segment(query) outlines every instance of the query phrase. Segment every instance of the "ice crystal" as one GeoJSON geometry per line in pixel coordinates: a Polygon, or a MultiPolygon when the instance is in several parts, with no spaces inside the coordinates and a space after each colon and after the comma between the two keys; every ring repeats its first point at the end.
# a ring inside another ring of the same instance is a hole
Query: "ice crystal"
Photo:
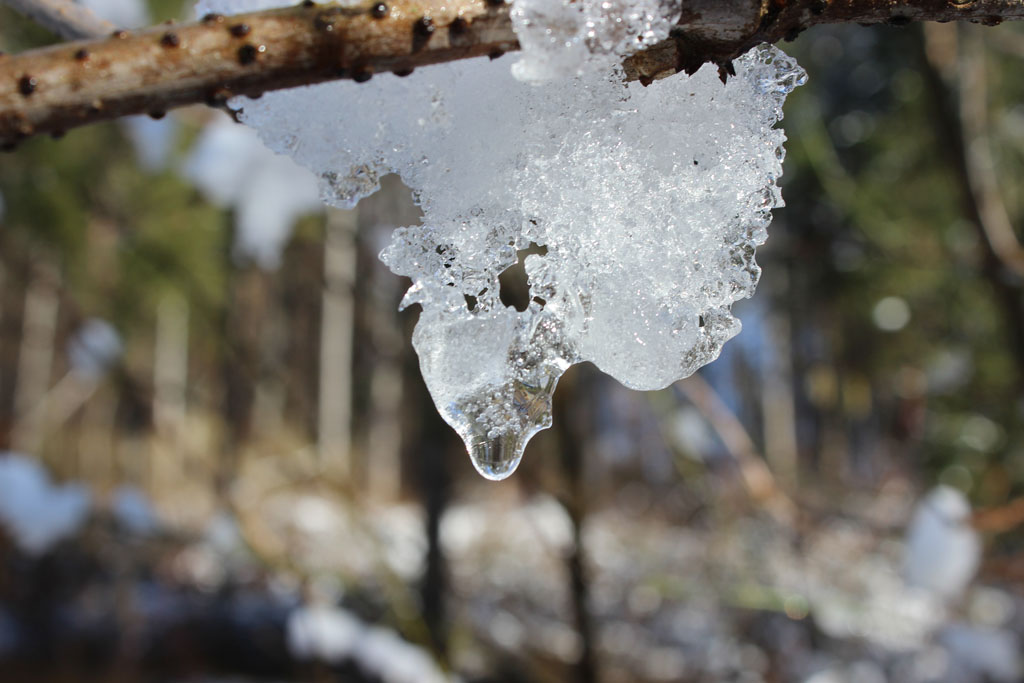
{"type": "Polygon", "coordinates": [[[578,76],[587,71],[605,70],[626,55],[654,44],[667,37],[672,24],[680,12],[678,3],[658,0],[579,0],[572,2],[545,0],[516,0],[511,11],[513,25],[522,49],[522,55],[512,70],[517,79],[525,81],[545,81],[568,76],[578,76]]]}
{"type": "MultiPolygon", "coordinates": [[[[707,65],[691,77],[681,74],[649,84],[625,83],[616,56],[664,36],[674,11],[651,0],[591,1],[515,0],[512,12],[525,51],[521,59],[471,60],[421,69],[406,79],[384,74],[365,85],[341,82],[269,94],[257,101],[239,100],[243,121],[257,128],[266,144],[317,173],[326,202],[345,207],[376,190],[381,174],[398,172],[424,211],[423,224],[398,229],[381,259],[396,273],[414,280],[402,305],[421,304],[422,312],[413,337],[424,378],[442,416],[463,438],[478,470],[487,478],[502,479],[516,468],[528,439],[551,424],[551,397],[560,376],[573,363],[590,361],[632,389],[658,389],[688,375],[717,356],[723,343],[740,331],[730,304],[752,294],[759,275],[753,249],[765,241],[772,208],[782,204],[776,181],[781,172],[783,132],[775,128],[785,96],[805,78],[796,63],[774,47],[759,47],[735,61],[736,75],[723,85],[715,68],[707,65]],[[531,300],[524,311],[501,303],[499,276],[533,246],[525,261],[531,300]]],[[[240,11],[239,0],[206,1],[200,11],[240,11]]]]}

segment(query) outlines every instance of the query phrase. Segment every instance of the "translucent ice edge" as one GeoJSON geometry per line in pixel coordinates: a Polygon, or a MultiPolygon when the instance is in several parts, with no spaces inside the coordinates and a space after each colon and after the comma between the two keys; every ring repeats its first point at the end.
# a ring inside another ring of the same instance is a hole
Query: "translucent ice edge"
{"type": "MultiPolygon", "coordinates": [[[[383,74],[365,85],[337,82],[234,101],[268,146],[313,170],[320,178],[325,201],[344,208],[376,190],[382,173],[398,172],[424,211],[422,224],[398,229],[380,258],[396,273],[413,279],[402,305],[421,304],[422,312],[413,337],[423,376],[441,415],[461,435],[478,471],[488,479],[503,479],[514,471],[531,436],[551,425],[551,398],[558,380],[570,365],[589,360],[631,389],[663,388],[716,358],[723,344],[740,330],[730,305],[752,294],[760,273],[753,250],[765,241],[772,208],[783,204],[776,182],[782,170],[784,132],[776,128],[785,96],[806,79],[802,68],[776,48],[762,45],[735,61],[736,75],[724,85],[711,65],[690,77],[680,74],[651,84],[625,83],[613,55],[624,37],[639,42],[657,37],[664,27],[645,10],[624,20],[629,27],[620,36],[621,20],[591,31],[593,3],[582,3],[584,14],[558,24],[583,42],[592,58],[561,61],[562,49],[572,51],[577,39],[530,47],[548,29],[536,16],[576,11],[552,0],[517,0],[513,9],[540,23],[519,32],[526,52],[515,75],[540,83],[528,84],[510,74],[510,59],[464,61],[422,69],[405,79],[383,74]],[[533,246],[524,260],[531,302],[522,312],[501,303],[499,276],[533,246]]],[[[208,2],[203,11],[237,11],[238,7],[208,2]]]]}

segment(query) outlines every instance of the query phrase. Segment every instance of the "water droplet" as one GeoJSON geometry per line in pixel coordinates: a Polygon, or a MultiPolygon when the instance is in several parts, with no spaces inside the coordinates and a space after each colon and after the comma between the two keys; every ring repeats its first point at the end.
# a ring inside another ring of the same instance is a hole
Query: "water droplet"
{"type": "Polygon", "coordinates": [[[484,478],[496,481],[506,478],[515,471],[521,460],[526,446],[535,434],[551,425],[551,401],[559,377],[564,369],[550,369],[538,371],[535,384],[513,379],[508,387],[492,390],[465,401],[456,409],[442,412],[443,416],[461,435],[475,467],[484,478]]]}
{"type": "Polygon", "coordinates": [[[516,434],[510,433],[503,433],[495,438],[489,439],[485,438],[468,444],[469,453],[475,467],[480,474],[489,480],[498,481],[505,479],[515,471],[521,460],[525,444],[521,443],[516,434]]]}

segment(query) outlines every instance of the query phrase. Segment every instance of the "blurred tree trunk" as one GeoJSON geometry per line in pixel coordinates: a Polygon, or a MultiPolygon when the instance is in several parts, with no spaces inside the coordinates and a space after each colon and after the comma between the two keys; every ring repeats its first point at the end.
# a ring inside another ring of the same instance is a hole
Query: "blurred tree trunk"
{"type": "Polygon", "coordinates": [[[188,381],[189,339],[189,303],[176,293],[170,293],[163,296],[157,306],[153,369],[154,395],[154,421],[157,430],[172,448],[178,450],[185,425],[186,413],[186,397],[188,381]]]}
{"type": "MultiPolygon", "coordinates": [[[[358,338],[368,340],[356,350],[355,379],[361,400],[355,408],[357,420],[362,427],[354,436],[360,445],[362,472],[370,494],[379,499],[394,499],[400,494],[403,481],[402,436],[403,398],[407,382],[403,367],[408,349],[408,336],[402,326],[402,317],[394,315],[408,281],[397,277],[380,262],[378,255],[394,227],[419,224],[421,212],[411,199],[411,192],[395,174],[381,178],[381,191],[360,201],[357,235],[356,327],[358,338]]],[[[434,411],[432,402],[427,409],[434,411]]]]}
{"type": "MultiPolygon", "coordinates": [[[[798,451],[796,425],[796,409],[794,395],[794,374],[792,360],[792,322],[784,307],[780,307],[777,311],[768,315],[766,323],[767,332],[771,341],[767,353],[766,366],[762,379],[761,404],[765,450],[765,458],[772,472],[783,487],[792,490],[797,483],[798,467],[798,451]]],[[[785,299],[789,296],[786,272],[781,267],[772,281],[769,294],[773,294],[775,300],[785,299]]]]}
{"type": "Polygon", "coordinates": [[[225,308],[223,313],[221,359],[223,395],[222,414],[224,421],[223,441],[215,471],[215,487],[222,494],[237,472],[241,450],[252,435],[257,383],[261,369],[263,331],[268,312],[268,300],[271,283],[268,275],[254,265],[238,265],[232,255],[234,230],[230,230],[225,249],[227,267],[225,308]]]}
{"type": "Polygon", "coordinates": [[[416,487],[425,512],[424,521],[427,546],[424,571],[420,587],[420,594],[423,620],[430,634],[430,646],[441,662],[447,662],[449,630],[447,608],[449,584],[448,569],[440,537],[440,523],[451,496],[452,478],[449,463],[450,453],[462,446],[455,433],[443,420],[435,408],[420,374],[417,356],[410,346],[404,355],[405,381],[405,417],[402,421],[402,442],[403,458],[416,478],[416,487]]]}
{"type": "Polygon", "coordinates": [[[344,477],[351,477],[353,473],[352,451],[353,339],[355,322],[353,294],[356,264],[355,237],[359,212],[328,209],[326,221],[323,262],[324,275],[320,337],[320,364],[317,443],[321,466],[325,471],[344,477]]]}
{"type": "Polygon", "coordinates": [[[282,433],[285,427],[286,381],[287,368],[285,364],[286,350],[291,327],[290,322],[291,312],[284,308],[280,295],[281,278],[278,273],[259,269],[264,285],[263,297],[264,309],[262,325],[257,340],[257,356],[254,380],[255,390],[249,437],[273,436],[282,433]]]}
{"type": "Polygon", "coordinates": [[[290,424],[297,427],[304,438],[315,441],[318,430],[318,411],[320,379],[321,326],[324,288],[323,270],[325,245],[321,234],[307,235],[301,226],[285,250],[282,266],[276,277],[280,291],[280,306],[285,315],[287,329],[284,349],[282,374],[284,378],[286,414],[290,424]]]}
{"type": "Polygon", "coordinates": [[[578,384],[588,373],[582,370],[562,377],[554,401],[558,420],[555,427],[558,437],[559,461],[565,486],[561,501],[570,519],[573,533],[572,546],[567,562],[568,575],[574,622],[581,646],[576,668],[577,683],[595,683],[599,680],[596,653],[595,629],[589,605],[589,583],[582,531],[586,513],[587,489],[584,477],[585,447],[590,427],[583,408],[589,404],[584,398],[588,392],[578,384]]]}
{"type": "Polygon", "coordinates": [[[26,453],[38,454],[43,439],[45,426],[45,397],[50,385],[56,340],[59,305],[60,272],[54,264],[42,259],[34,263],[25,297],[22,337],[18,360],[18,368],[15,401],[16,424],[12,439],[12,448],[26,453]]]}
{"type": "Polygon", "coordinates": [[[21,273],[19,268],[9,261],[12,250],[7,249],[8,242],[4,240],[4,260],[2,264],[3,276],[0,286],[0,451],[12,448],[12,439],[15,422],[15,403],[17,375],[17,359],[22,326],[24,299],[21,273]]]}
{"type": "Polygon", "coordinates": [[[77,445],[79,456],[77,477],[101,489],[115,486],[113,455],[116,449],[117,433],[116,416],[118,404],[116,393],[110,391],[110,394],[88,402],[84,408],[81,421],[81,430],[77,445]]]}
{"type": "Polygon", "coordinates": [[[369,491],[374,497],[387,500],[396,498],[401,490],[402,473],[401,448],[401,407],[405,384],[401,368],[401,349],[404,344],[400,329],[395,324],[391,311],[395,306],[394,285],[398,280],[392,276],[390,284],[379,277],[372,285],[375,290],[372,300],[378,307],[371,333],[372,346],[378,353],[378,360],[373,369],[370,386],[370,399],[371,413],[365,440],[366,478],[369,491]]]}

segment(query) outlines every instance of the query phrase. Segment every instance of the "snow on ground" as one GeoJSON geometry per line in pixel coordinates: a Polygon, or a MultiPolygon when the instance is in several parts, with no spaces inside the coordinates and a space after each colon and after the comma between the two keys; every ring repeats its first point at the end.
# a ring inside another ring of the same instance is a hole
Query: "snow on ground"
{"type": "Polygon", "coordinates": [[[423,649],[404,640],[392,629],[369,625],[357,616],[343,608],[323,605],[300,606],[290,614],[287,624],[287,638],[290,651],[299,659],[338,663],[348,660],[355,662],[363,672],[372,676],[384,683],[447,683],[454,680],[439,669],[431,655],[423,649]]]}
{"type": "Polygon", "coordinates": [[[1019,682],[1023,673],[1021,657],[1021,641],[1018,635],[1007,629],[994,628],[957,622],[945,626],[939,634],[938,641],[948,654],[951,666],[963,679],[978,678],[995,683],[1010,683],[1019,682]]]}
{"type": "Polygon", "coordinates": [[[918,505],[907,532],[904,574],[909,584],[923,588],[947,600],[958,598],[976,573],[981,558],[981,541],[979,535],[970,525],[971,510],[965,495],[949,486],[940,486],[929,493],[918,505]]]}
{"type": "MultiPolygon", "coordinates": [[[[999,587],[978,585],[966,572],[957,573],[956,595],[912,585],[905,577],[906,560],[919,550],[921,509],[933,513],[937,493],[924,496],[913,513],[883,497],[858,503],[879,517],[869,524],[861,513],[821,520],[799,535],[767,518],[719,516],[712,527],[680,526],[648,507],[643,514],[613,507],[588,513],[582,532],[595,641],[603,672],[608,681],[740,680],[750,683],[772,679],[804,683],[1012,683],[1021,679],[1021,601],[999,587]],[[906,541],[900,531],[910,517],[906,541]]],[[[261,534],[279,538],[288,567],[274,571],[265,588],[241,591],[255,599],[256,612],[239,603],[238,614],[258,619],[263,605],[280,618],[288,649],[296,659],[352,664],[388,683],[447,680],[428,654],[382,623],[375,624],[344,605],[347,591],[389,592],[416,585],[424,568],[426,545],[421,509],[410,505],[362,505],[323,491],[279,492],[260,500],[261,534]]],[[[573,526],[563,507],[548,495],[517,498],[497,496],[461,501],[445,510],[439,533],[448,563],[451,617],[469,634],[453,652],[455,670],[470,677],[484,671],[494,651],[570,665],[580,656],[583,645],[575,628],[566,561],[574,551],[573,526]]],[[[0,523],[26,552],[39,554],[80,527],[88,512],[88,494],[75,485],[54,486],[38,463],[20,455],[0,456],[0,523]]],[[[242,525],[227,511],[216,516],[196,539],[177,551],[168,566],[176,578],[208,595],[261,572],[242,525]]],[[[144,494],[124,486],[111,498],[111,511],[121,527],[140,534],[159,525],[144,494]]],[[[138,586],[135,610],[158,623],[182,612],[182,597],[151,582],[138,586]]],[[[943,565],[957,562],[961,545],[933,541],[926,545],[930,562],[943,565]]],[[[17,647],[19,624],[0,615],[0,649],[17,647]]],[[[106,602],[87,604],[93,619],[105,616],[106,602]]],[[[953,501],[949,493],[939,490],[937,497],[953,501]]]]}
{"type": "MultiPolygon", "coordinates": [[[[893,531],[884,532],[857,519],[827,520],[798,539],[792,531],[764,518],[721,519],[712,530],[682,527],[654,517],[611,509],[589,513],[583,530],[593,615],[602,660],[610,680],[630,680],[631,672],[642,672],[646,680],[673,680],[702,676],[715,680],[761,681],[769,658],[786,651],[786,681],[830,682],[972,683],[1012,681],[1022,673],[1016,654],[1019,641],[1009,622],[1016,602],[999,588],[974,586],[969,575],[959,574],[958,590],[970,608],[966,614],[947,605],[949,595],[912,585],[904,577],[904,564],[918,533],[911,528],[909,544],[901,537],[893,501],[877,499],[862,504],[882,516],[893,531]],[[744,614],[776,615],[777,625],[767,633],[746,631],[744,614]],[[806,643],[807,631],[819,632],[819,644],[806,643]]],[[[441,540],[448,562],[457,613],[483,641],[510,652],[527,652],[569,663],[579,656],[581,643],[573,625],[566,561],[573,548],[572,526],[561,504],[546,495],[514,501],[501,497],[460,502],[447,509],[441,521],[441,540]]],[[[323,495],[274,502],[264,507],[269,525],[290,535],[291,558],[315,576],[331,566],[353,585],[380,583],[382,566],[407,579],[416,579],[425,549],[420,512],[411,506],[348,508],[323,495]]],[[[337,636],[329,645],[310,641],[305,647],[328,660],[332,651],[350,652],[359,629],[343,614],[310,610],[295,625],[322,620],[325,632],[337,636]]],[[[933,563],[958,563],[956,546],[929,547],[933,563]]],[[[917,507],[932,505],[934,494],[929,494],[917,507]]],[[[472,670],[472,647],[465,664],[472,670]]]]}
{"type": "Polygon", "coordinates": [[[146,494],[136,487],[128,485],[121,485],[113,492],[110,502],[110,510],[114,518],[125,530],[137,535],[148,535],[158,532],[163,525],[146,494]]]}
{"type": "Polygon", "coordinates": [[[44,553],[59,541],[72,535],[85,523],[89,512],[91,495],[84,486],[76,484],[53,485],[48,474],[39,462],[26,456],[14,453],[0,453],[0,523],[24,551],[35,556],[44,553]]]}
{"type": "Polygon", "coordinates": [[[15,619],[2,607],[0,607],[0,657],[15,650],[19,643],[19,626],[15,619]]]}

